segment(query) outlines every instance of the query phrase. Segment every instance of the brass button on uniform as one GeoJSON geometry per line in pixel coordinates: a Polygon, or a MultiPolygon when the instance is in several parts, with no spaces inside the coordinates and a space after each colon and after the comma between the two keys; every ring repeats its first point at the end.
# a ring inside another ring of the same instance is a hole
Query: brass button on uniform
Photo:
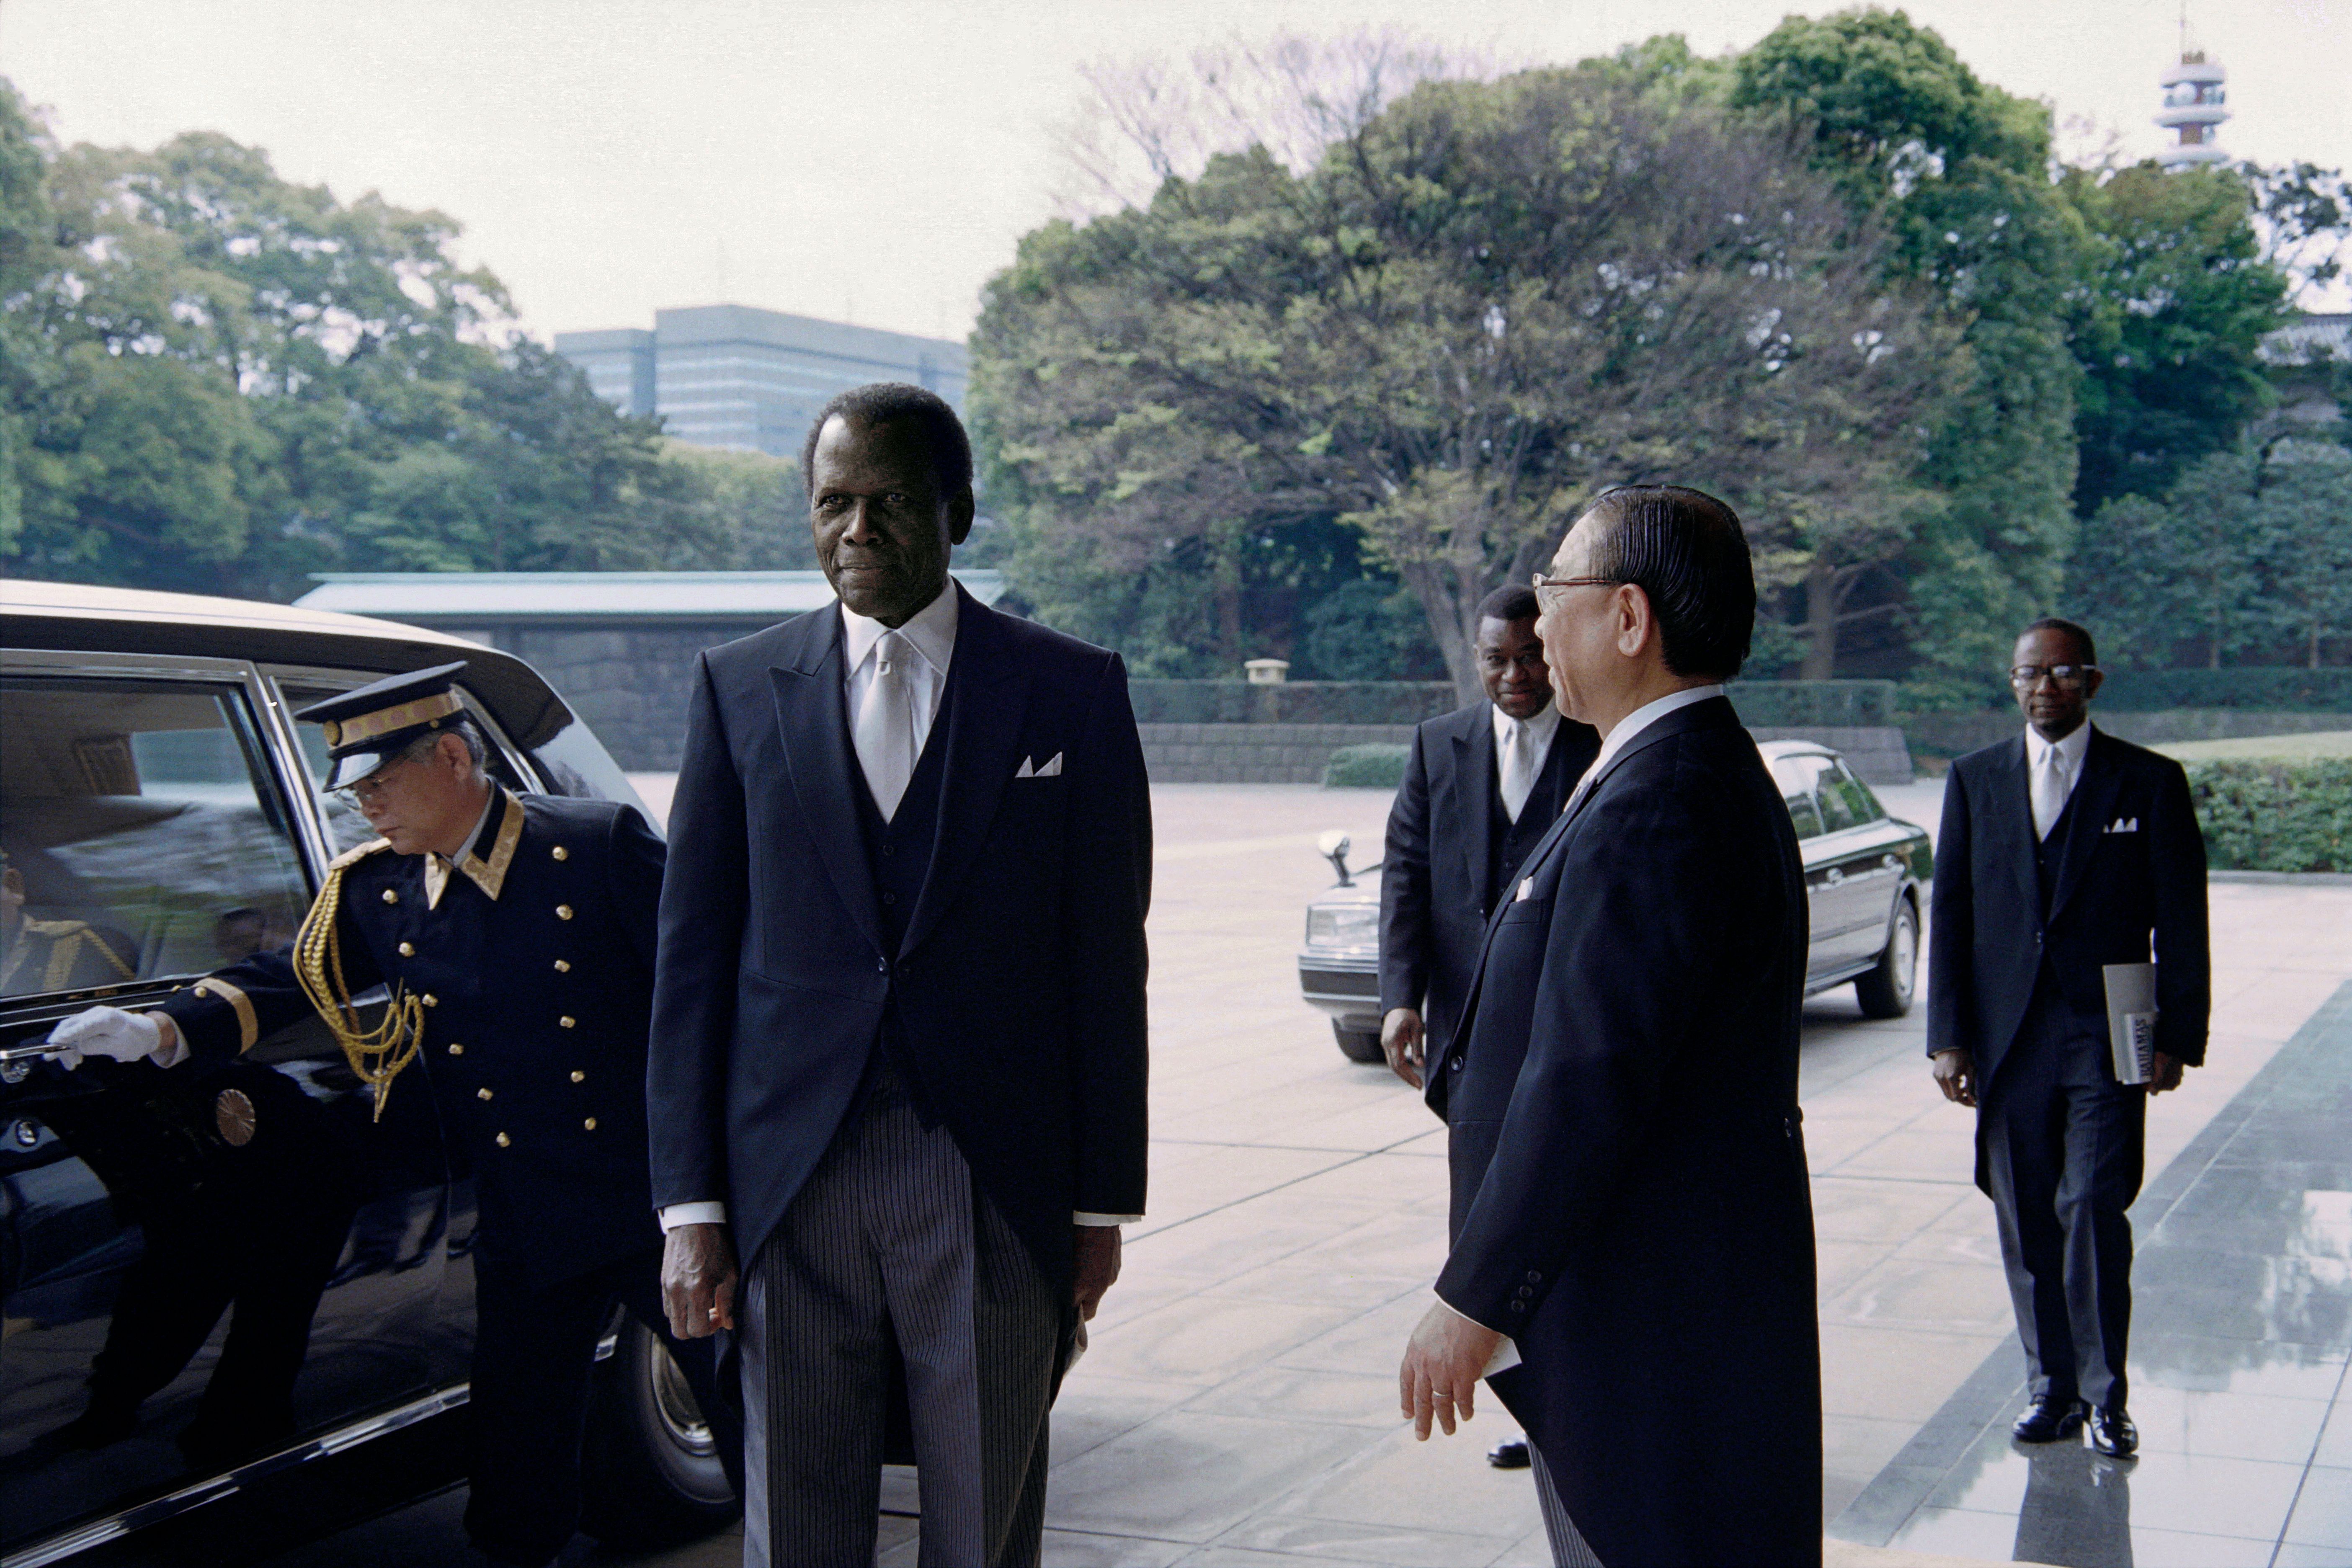
{"type": "Polygon", "coordinates": [[[502,1148],[509,1146],[511,1140],[506,1132],[500,1131],[496,1136],[495,1141],[498,1146],[502,1148]]]}
{"type": "Polygon", "coordinates": [[[486,1086],[478,1089],[478,1098],[485,1102],[493,1099],[493,1090],[486,1086]]]}
{"type": "Polygon", "coordinates": [[[559,958],[553,962],[553,967],[557,973],[568,973],[572,967],[567,960],[559,958]]]}
{"type": "Polygon", "coordinates": [[[447,1054],[454,1056],[462,1056],[466,1050],[462,1044],[453,1042],[447,1046],[447,1054]]]}
{"type": "Polygon", "coordinates": [[[551,852],[552,858],[560,862],[568,859],[568,851],[565,847],[559,845],[552,847],[551,852]]]}
{"type": "Polygon", "coordinates": [[[584,1071],[574,1069],[570,1073],[570,1080],[575,1084],[584,1082],[584,1071]]]}
{"type": "Polygon", "coordinates": [[[573,913],[572,907],[567,904],[559,904],[556,908],[555,912],[559,920],[567,921],[572,920],[573,913]]]}
{"type": "Polygon", "coordinates": [[[399,901],[397,890],[387,888],[381,892],[382,900],[387,904],[395,904],[399,901]]]}
{"type": "Polygon", "coordinates": [[[593,1131],[597,1126],[597,1119],[592,1116],[584,1120],[583,1126],[585,1131],[593,1131]]]}
{"type": "Polygon", "coordinates": [[[569,1029],[575,1026],[576,1021],[572,1016],[563,1016],[559,1018],[559,1024],[562,1028],[569,1029]]]}
{"type": "Polygon", "coordinates": [[[404,957],[412,957],[415,953],[415,948],[409,942],[404,941],[397,945],[397,952],[404,957]]]}

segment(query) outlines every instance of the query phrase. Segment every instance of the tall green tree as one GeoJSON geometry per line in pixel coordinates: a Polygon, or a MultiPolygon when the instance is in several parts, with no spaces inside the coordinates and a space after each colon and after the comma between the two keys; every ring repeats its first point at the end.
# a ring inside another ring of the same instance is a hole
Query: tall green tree
{"type": "Polygon", "coordinates": [[[1792,16],[1737,59],[1733,102],[1800,144],[1895,237],[1885,258],[1891,276],[1932,289],[1963,346],[1945,362],[1946,385],[1913,481],[1934,498],[1899,564],[1840,581],[1816,563],[1808,569],[1805,621],[1814,634],[1802,673],[1816,679],[1835,673],[1834,642],[1822,636],[1822,622],[1899,615],[1913,637],[1915,693],[1929,700],[1971,700],[2014,626],[2053,601],[2071,532],[2077,368],[2067,340],[2066,303],[2078,274],[2083,223],[2051,187],[2049,110],[1981,81],[1938,35],[1896,13],[1866,8],[1814,19],[1792,16]]]}
{"type": "Polygon", "coordinates": [[[1339,134],[1311,170],[1295,174],[1261,148],[1213,159],[1197,179],[1169,178],[1148,206],[1037,230],[988,291],[974,343],[973,393],[992,498],[1059,553],[1131,570],[1192,548],[1223,563],[1269,521],[1329,517],[1352,529],[1417,599],[1458,688],[1476,691],[1469,648],[1478,599],[1543,559],[1580,499],[1603,483],[1675,478],[1731,494],[1771,548],[1848,561],[1897,555],[1916,499],[1904,483],[1941,345],[1910,299],[1884,282],[1879,237],[1794,154],[1735,129],[1697,95],[1664,92],[1616,62],[1479,82],[1428,82],[1339,134]]]}
{"type": "Polygon", "coordinates": [[[2084,375],[2076,426],[2080,458],[2074,505],[2084,517],[2121,494],[2161,495],[2204,456],[2228,450],[2272,397],[2260,353],[2263,338],[2286,320],[2289,279],[2263,258],[2254,225],[2255,194],[2242,173],[2228,168],[2168,171],[2143,163],[2125,169],[2069,169],[2059,186],[2086,228],[2085,286],[2075,297],[2070,329],[2084,375]]]}

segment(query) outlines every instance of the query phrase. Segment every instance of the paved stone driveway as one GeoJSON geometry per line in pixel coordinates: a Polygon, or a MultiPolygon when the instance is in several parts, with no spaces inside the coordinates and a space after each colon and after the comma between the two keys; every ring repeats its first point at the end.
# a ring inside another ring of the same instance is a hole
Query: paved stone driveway
{"type": "MultiPolygon", "coordinates": [[[[1528,1479],[1486,1468],[1483,1450],[1511,1430],[1499,1410],[1486,1410],[1461,1437],[1415,1445],[1395,1415],[1394,1364],[1443,1257],[1445,1193],[1442,1132],[1412,1094],[1381,1070],[1344,1061],[1322,1021],[1297,1000],[1294,962],[1306,901],[1330,880],[1311,843],[1326,826],[1349,830],[1363,862],[1375,857],[1388,802],[1382,792],[1204,785],[1155,790],[1159,846],[1153,918],[1153,1180],[1149,1219],[1129,1230],[1126,1266],[1055,1412],[1046,1560],[1053,1564],[1517,1564],[1547,1561],[1528,1479]]],[[[1808,1008],[1803,1093],[1820,1237],[1829,1474],[1824,1517],[1835,1517],[1976,1371],[2011,1327],[1988,1205],[1969,1183],[1969,1116],[1942,1103],[1925,1077],[1920,1021],[1865,1022],[1843,989],[1808,1008]]],[[[2221,885],[2214,887],[2217,1015],[2211,1064],[2151,1114],[2147,1169],[2159,1173],[2347,975],[2352,977],[2352,889],[2221,885]]],[[[886,1490],[885,1563],[914,1563],[913,1481],[894,1476],[886,1490]]],[[[1881,791],[1895,814],[1935,826],[1939,785],[1881,791]]],[[[716,1567],[740,1561],[732,1535],[643,1562],[716,1567]]],[[[409,1512],[407,1541],[453,1528],[459,1500],[445,1497],[409,1512]]],[[[320,1563],[425,1561],[369,1550],[352,1531],[320,1563]]],[[[1831,1543],[1840,1562],[1868,1549],[1831,1543]]]]}

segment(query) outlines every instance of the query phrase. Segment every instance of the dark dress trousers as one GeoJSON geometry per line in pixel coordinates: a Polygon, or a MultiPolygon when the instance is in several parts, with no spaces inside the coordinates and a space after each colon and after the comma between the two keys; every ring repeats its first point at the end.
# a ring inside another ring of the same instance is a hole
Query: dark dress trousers
{"type": "Polygon", "coordinates": [[[829,605],[701,657],[672,816],[650,1079],[655,1203],[721,1201],[747,1277],[744,1378],[751,1415],[748,1559],[803,1563],[871,1561],[887,1364],[901,1356],[925,1497],[924,1561],[1034,1561],[1042,1519],[1045,1407],[1070,1330],[1074,1214],[1140,1215],[1146,1166],[1145,933],[1150,865],[1149,785],[1118,657],[982,606],[957,586],[957,628],[940,705],[905,793],[887,824],[875,808],[851,740],[840,608],[829,605]]]}
{"type": "MultiPolygon", "coordinates": [[[[581,1436],[597,1342],[616,1298],[666,1333],[657,1291],[659,1234],[650,1211],[645,1079],[664,845],[635,809],[604,802],[500,793],[467,859],[431,899],[425,856],[396,856],[382,839],[345,854],[338,921],[342,975],[352,995],[383,983],[424,1002],[421,1054],[388,1088],[393,1100],[430,1096],[457,1165],[473,1175],[479,1216],[474,1245],[478,1323],[471,1415],[476,1438],[467,1530],[487,1550],[519,1562],[546,1561],[572,1536],[578,1513],[581,1436]]],[[[228,1059],[310,1009],[288,949],[246,958],[163,1004],[198,1057],[228,1059]]],[[[673,1345],[723,1444],[732,1432],[726,1401],[715,1398],[708,1341],[673,1345]]]]}
{"type": "MultiPolygon", "coordinates": [[[[1546,832],[1600,747],[1593,729],[1563,717],[1517,820],[1507,816],[1500,796],[1493,705],[1485,701],[1420,723],[1388,824],[1381,873],[1380,1004],[1382,1015],[1402,1006],[1423,1011],[1426,1058],[1437,1055],[1453,1035],[1498,890],[1513,884],[1519,866],[1546,832]]],[[[1442,1089],[1433,1101],[1443,1114],[1442,1089]]]]}
{"type": "Polygon", "coordinates": [[[1491,1384],[1528,1434],[1578,1531],[1608,1568],[1656,1564],[1790,1564],[1820,1562],[1822,1453],[1813,1230],[1796,1095],[1808,920],[1798,847],[1780,795],[1727,699],[1709,698],[1666,714],[1635,735],[1541,843],[1490,921],[1460,1031],[1432,1073],[1449,1079],[1453,1243],[1436,1290],[1457,1311],[1515,1338],[1524,1360],[1491,1384]]]}
{"type": "Polygon", "coordinates": [[[2034,835],[2024,735],[1958,758],[1948,777],[1931,903],[1927,1050],[1967,1049],[1974,1060],[1979,1102],[1975,1181],[1993,1200],[2032,1392],[2105,1405],[2125,1404],[2132,1237],[2126,1212],[2141,1184],[2146,1089],[2118,1084],[2113,1071],[2103,966],[2157,962],[2157,1048],[2191,1067],[2202,1063],[2210,1001],[2204,847],[2181,764],[2093,729],[2076,784],[2046,840],[2034,835]]]}

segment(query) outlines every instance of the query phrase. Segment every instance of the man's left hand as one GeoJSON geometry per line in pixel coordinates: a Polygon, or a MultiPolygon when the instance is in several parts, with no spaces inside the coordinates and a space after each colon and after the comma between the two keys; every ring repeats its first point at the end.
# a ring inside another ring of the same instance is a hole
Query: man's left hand
{"type": "Polygon", "coordinates": [[[2179,1088],[2183,1079],[2185,1063],[2160,1051],[2154,1053],[2151,1078],[2147,1088],[2151,1095],[2163,1093],[2179,1088]]]}
{"type": "Polygon", "coordinates": [[[1075,1302],[1082,1321],[1092,1321],[1104,1296],[1119,1275],[1121,1258],[1120,1226],[1114,1225],[1078,1225],[1074,1226],[1076,1271],[1075,1302]]]}
{"type": "Polygon", "coordinates": [[[1467,1319],[1440,1301],[1430,1309],[1410,1340],[1400,1368],[1401,1409],[1413,1424],[1417,1440],[1427,1440],[1433,1418],[1449,1436],[1455,1432],[1456,1414],[1465,1423],[1474,1414],[1475,1389],[1504,1336],[1467,1319]]]}

